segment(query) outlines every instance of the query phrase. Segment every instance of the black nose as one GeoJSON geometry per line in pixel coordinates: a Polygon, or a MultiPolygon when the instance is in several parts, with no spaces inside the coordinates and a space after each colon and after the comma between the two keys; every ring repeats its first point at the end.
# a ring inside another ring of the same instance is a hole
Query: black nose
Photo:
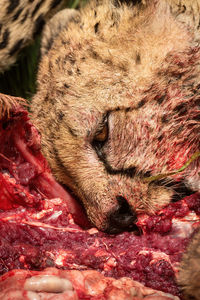
{"type": "Polygon", "coordinates": [[[127,202],[124,197],[120,196],[116,196],[117,200],[120,206],[117,210],[110,215],[109,220],[109,226],[107,230],[108,233],[113,233],[111,234],[119,233],[123,231],[133,231],[136,227],[137,226],[133,223],[136,221],[136,216],[131,210],[127,202]]]}

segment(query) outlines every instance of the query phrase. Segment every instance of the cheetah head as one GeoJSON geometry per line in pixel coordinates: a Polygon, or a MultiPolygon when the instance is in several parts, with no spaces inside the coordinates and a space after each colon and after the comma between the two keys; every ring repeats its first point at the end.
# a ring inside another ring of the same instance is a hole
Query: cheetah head
{"type": "Polygon", "coordinates": [[[132,230],[136,215],[144,212],[153,213],[180,195],[178,189],[186,186],[193,190],[199,190],[199,160],[194,161],[181,175],[171,176],[164,180],[156,180],[149,182],[146,178],[178,169],[199,149],[199,81],[200,77],[199,66],[200,47],[195,44],[195,30],[190,29],[187,24],[176,19],[179,15],[167,1],[150,1],[145,4],[115,6],[107,0],[102,1],[93,1],[79,13],[65,10],[52,19],[44,31],[42,52],[43,56],[39,69],[38,80],[38,91],[32,102],[33,117],[42,135],[43,150],[55,175],[59,181],[68,186],[81,200],[91,221],[100,229],[111,232],[123,230],[132,230]]]}

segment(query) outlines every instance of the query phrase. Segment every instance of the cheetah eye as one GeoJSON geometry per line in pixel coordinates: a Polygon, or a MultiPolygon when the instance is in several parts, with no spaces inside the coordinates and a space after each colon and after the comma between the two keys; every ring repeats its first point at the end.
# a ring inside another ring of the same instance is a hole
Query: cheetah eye
{"type": "Polygon", "coordinates": [[[93,140],[93,143],[102,143],[106,142],[106,141],[108,137],[108,122],[107,115],[103,120],[99,127],[99,128],[96,133],[93,140]]]}
{"type": "Polygon", "coordinates": [[[108,127],[107,123],[106,123],[101,130],[97,133],[96,134],[94,138],[94,141],[101,142],[105,142],[108,136],[108,127]]]}

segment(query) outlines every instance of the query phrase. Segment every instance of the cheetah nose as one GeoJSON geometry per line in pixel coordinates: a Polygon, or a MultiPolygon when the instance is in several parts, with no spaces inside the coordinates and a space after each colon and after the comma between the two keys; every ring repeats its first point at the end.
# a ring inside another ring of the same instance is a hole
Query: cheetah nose
{"type": "Polygon", "coordinates": [[[117,196],[116,198],[120,206],[117,210],[112,213],[109,218],[109,226],[107,230],[107,232],[112,233],[112,234],[119,233],[123,231],[130,231],[134,230],[136,226],[134,223],[136,220],[136,216],[131,210],[125,198],[121,196],[117,196]]]}

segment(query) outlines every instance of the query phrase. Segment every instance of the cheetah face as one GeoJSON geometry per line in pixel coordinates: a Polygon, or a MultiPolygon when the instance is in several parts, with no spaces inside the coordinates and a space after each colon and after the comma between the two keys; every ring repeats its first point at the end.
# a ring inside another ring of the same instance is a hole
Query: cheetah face
{"type": "Polygon", "coordinates": [[[171,176],[164,180],[146,182],[147,177],[170,172],[179,169],[199,148],[199,64],[200,48],[193,45],[190,32],[176,21],[165,4],[159,3],[154,7],[145,7],[139,14],[138,7],[132,8],[126,6],[114,8],[103,2],[96,7],[90,6],[82,11],[81,15],[61,30],[47,54],[43,56],[38,77],[38,91],[32,102],[33,117],[42,135],[43,150],[57,179],[69,187],[82,201],[90,219],[99,229],[111,232],[123,230],[132,230],[137,214],[145,212],[153,213],[177,197],[180,186],[187,186],[193,190],[199,190],[199,164],[197,159],[180,175],[171,176]]]}

